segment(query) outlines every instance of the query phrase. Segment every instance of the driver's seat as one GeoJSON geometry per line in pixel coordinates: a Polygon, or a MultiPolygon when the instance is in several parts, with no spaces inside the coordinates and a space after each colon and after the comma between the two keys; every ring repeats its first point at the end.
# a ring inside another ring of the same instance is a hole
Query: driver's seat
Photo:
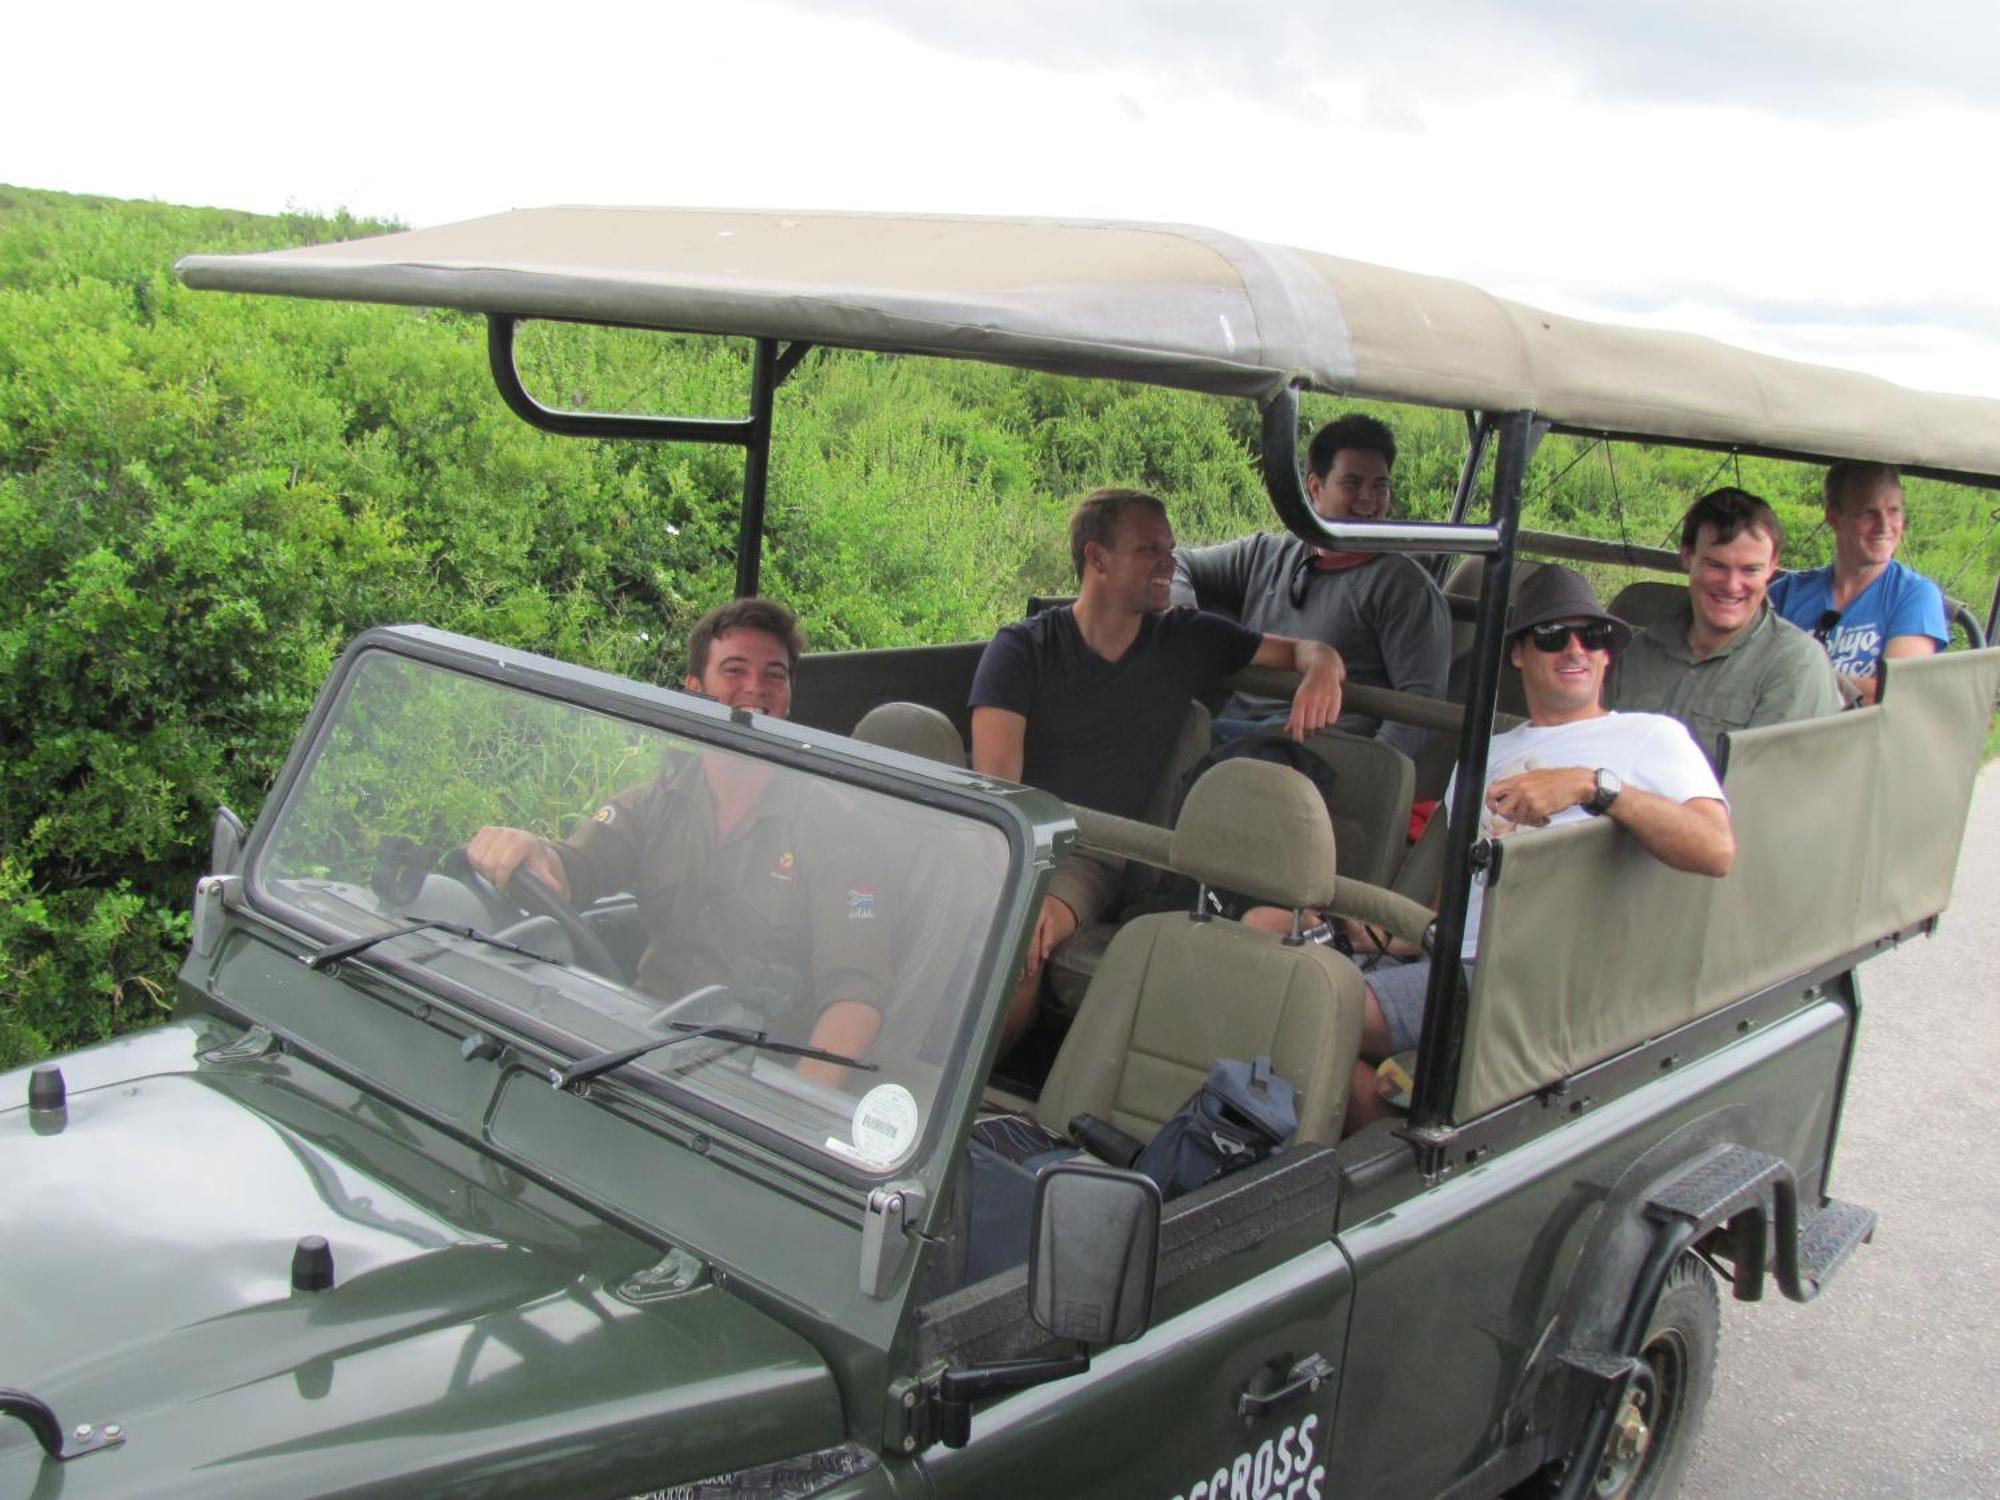
{"type": "MultiPolygon", "coordinates": [[[[1060,1136],[1076,1114],[1088,1112],[1145,1142],[1198,1089],[1214,1060],[1268,1057],[1295,1090],[1300,1144],[1338,1141],[1365,1011],[1365,983],[1348,959],[1319,943],[1295,943],[1227,920],[1172,912],[1140,917],[1122,926],[1102,958],[1039,1098],[1040,1123],[1060,1136]]],[[[1170,866],[1204,885],[1221,886],[1294,911],[1329,904],[1335,888],[1335,839],[1320,792],[1298,771],[1269,762],[1241,759],[1217,763],[1190,791],[1171,838],[1170,866]]]]}

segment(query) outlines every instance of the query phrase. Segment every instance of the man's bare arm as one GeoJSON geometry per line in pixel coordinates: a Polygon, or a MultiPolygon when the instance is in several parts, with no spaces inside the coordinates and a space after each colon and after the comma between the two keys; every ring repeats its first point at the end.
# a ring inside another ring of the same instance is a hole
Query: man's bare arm
{"type": "MultiPolygon", "coordinates": [[[[810,1046],[863,1061],[881,1029],[881,1014],[875,1007],[862,1001],[843,1000],[833,1002],[822,1012],[809,1038],[810,1046]]],[[[797,1063],[796,1070],[800,1075],[831,1087],[838,1087],[848,1075],[848,1070],[835,1064],[804,1058],[797,1063]]]]}
{"type": "Polygon", "coordinates": [[[975,771],[1009,781],[1019,782],[1024,767],[1026,720],[1024,715],[998,707],[981,706],[973,708],[971,715],[972,742],[970,763],[975,771]]]}
{"type": "MultiPolygon", "coordinates": [[[[1605,814],[1630,832],[1651,855],[1674,869],[1716,877],[1725,876],[1733,865],[1735,842],[1725,803],[1711,798],[1697,798],[1684,803],[1627,785],[1605,814]]],[[[1595,772],[1588,767],[1542,768],[1494,781],[1487,789],[1486,804],[1498,815],[1519,825],[1542,826],[1556,813],[1589,802],[1596,792],[1595,772]]]]}
{"type": "Polygon", "coordinates": [[[1607,815],[1633,833],[1647,851],[1673,869],[1720,878],[1730,872],[1736,851],[1733,830],[1724,802],[1706,797],[1682,803],[1635,788],[1626,788],[1615,801],[1607,815]]]}
{"type": "Polygon", "coordinates": [[[1339,718],[1346,666],[1337,651],[1325,643],[1265,634],[1251,663],[1255,666],[1294,671],[1303,679],[1295,694],[1286,731],[1299,740],[1339,718]]]}

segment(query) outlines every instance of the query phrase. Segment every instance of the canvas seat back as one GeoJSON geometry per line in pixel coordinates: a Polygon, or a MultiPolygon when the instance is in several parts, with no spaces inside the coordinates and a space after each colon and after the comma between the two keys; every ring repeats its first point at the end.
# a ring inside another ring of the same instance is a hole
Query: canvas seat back
{"type": "MultiPolygon", "coordinates": [[[[1060,1134],[1076,1114],[1088,1112],[1145,1141],[1199,1088],[1212,1061],[1268,1056],[1297,1093],[1300,1142],[1337,1141],[1361,1028],[1366,986],[1347,958],[1315,943],[1293,944],[1229,921],[1166,912],[1130,921],[1110,941],[1036,1106],[1041,1123],[1060,1134]]],[[[1241,759],[1216,765],[1192,788],[1168,847],[1171,867],[1203,883],[1229,887],[1286,909],[1324,905],[1335,893],[1335,837],[1319,793],[1299,772],[1266,762],[1241,759]]]]}
{"type": "Polygon", "coordinates": [[[1608,611],[1628,623],[1635,632],[1642,632],[1689,601],[1689,590],[1686,580],[1641,579],[1625,586],[1610,603],[1608,611]]]}
{"type": "MultiPolygon", "coordinates": [[[[1144,821],[1163,827],[1171,823],[1174,800],[1184,777],[1209,751],[1212,735],[1212,719],[1208,709],[1198,701],[1189,702],[1142,815],[1144,821]]],[[[1048,985],[1056,1007],[1072,1015],[1080,1006],[1094,972],[1118,927],[1114,921],[1087,925],[1064,942],[1050,956],[1047,967],[1048,985]]],[[[1122,889],[1122,899],[1128,903],[1138,896],[1147,872],[1142,867],[1129,868],[1122,889]]]]}
{"type": "Polygon", "coordinates": [[[915,702],[892,701],[878,704],[866,712],[852,730],[853,739],[963,769],[968,763],[963,739],[950,719],[939,710],[915,702]]]}
{"type": "Polygon", "coordinates": [[[1333,768],[1333,818],[1340,875],[1378,885],[1389,885],[1407,850],[1409,819],[1416,781],[1415,763],[1402,750],[1378,738],[1353,736],[1329,729],[1310,735],[1305,744],[1333,768]]]}

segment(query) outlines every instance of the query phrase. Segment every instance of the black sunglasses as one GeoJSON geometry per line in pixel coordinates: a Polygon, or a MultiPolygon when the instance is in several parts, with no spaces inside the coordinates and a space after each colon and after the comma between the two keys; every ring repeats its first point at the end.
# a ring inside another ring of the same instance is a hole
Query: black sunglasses
{"type": "Polygon", "coordinates": [[[1824,645],[1832,632],[1838,625],[1842,617],[1841,611],[1828,608],[1819,618],[1811,632],[1814,639],[1824,645]]]}
{"type": "Polygon", "coordinates": [[[1538,650],[1549,655],[1563,651],[1573,633],[1586,651],[1611,650],[1616,638],[1615,628],[1609,621],[1597,620],[1580,625],[1552,622],[1535,625],[1524,632],[1538,650]]]}

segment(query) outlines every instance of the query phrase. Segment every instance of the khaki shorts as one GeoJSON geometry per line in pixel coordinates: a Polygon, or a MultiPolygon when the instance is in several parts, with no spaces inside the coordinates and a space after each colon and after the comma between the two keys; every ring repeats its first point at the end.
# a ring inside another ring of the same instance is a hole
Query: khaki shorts
{"type": "Polygon", "coordinates": [[[1120,905],[1124,870],[1124,860],[1094,852],[1074,849],[1053,869],[1047,893],[1060,900],[1075,913],[1079,929],[1116,914],[1120,905]]]}

